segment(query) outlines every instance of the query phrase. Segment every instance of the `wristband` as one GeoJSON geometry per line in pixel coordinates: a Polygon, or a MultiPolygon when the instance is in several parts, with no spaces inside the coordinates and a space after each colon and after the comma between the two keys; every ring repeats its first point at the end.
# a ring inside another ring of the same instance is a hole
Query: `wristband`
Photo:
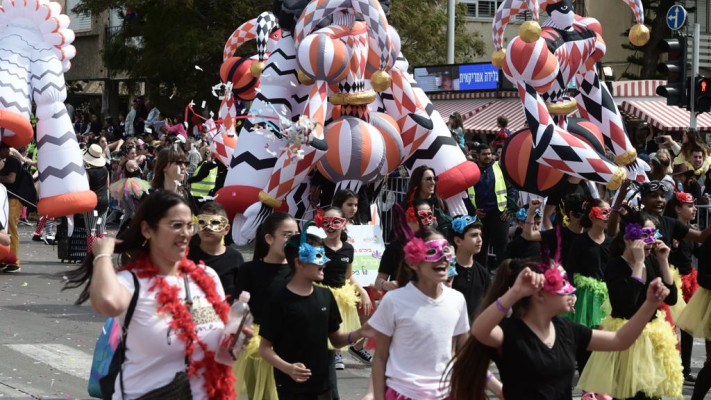
{"type": "Polygon", "coordinates": [[[632,275],[631,274],[630,278],[639,282],[640,283],[644,284],[644,280],[643,282],[642,278],[632,275]]]}
{"type": "Polygon", "coordinates": [[[486,377],[486,381],[488,382],[489,381],[494,377],[493,373],[488,373],[486,377]]]}
{"type": "Polygon", "coordinates": [[[111,258],[112,256],[112,254],[106,253],[102,253],[94,256],[94,260],[92,261],[92,265],[96,263],[96,261],[100,259],[105,257],[107,258],[111,258]]]}
{"type": "Polygon", "coordinates": [[[350,331],[352,332],[349,332],[348,337],[348,342],[349,344],[353,344],[352,336],[353,336],[354,331],[350,331]]]}
{"type": "Polygon", "coordinates": [[[535,223],[535,221],[530,221],[526,220],[525,223],[528,225],[534,225],[535,223]]]}
{"type": "Polygon", "coordinates": [[[503,305],[500,300],[500,297],[496,300],[495,304],[497,309],[502,312],[505,313],[507,313],[511,311],[511,309],[509,306],[508,308],[504,306],[503,305]]]}

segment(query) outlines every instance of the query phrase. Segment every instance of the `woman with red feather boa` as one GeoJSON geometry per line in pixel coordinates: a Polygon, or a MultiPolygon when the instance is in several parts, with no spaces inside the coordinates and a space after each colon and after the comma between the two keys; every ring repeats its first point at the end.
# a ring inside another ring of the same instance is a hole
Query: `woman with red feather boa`
{"type": "Polygon", "coordinates": [[[68,274],[67,287],[79,287],[88,282],[76,303],[82,303],[90,298],[93,309],[101,315],[118,318],[119,324],[123,324],[134,290],[133,273],[139,279],[139,295],[128,331],[121,379],[116,379],[113,399],[139,398],[147,393],[174,383],[178,374],[187,373],[190,389],[182,398],[205,399],[235,399],[234,380],[230,366],[216,362],[215,357],[229,312],[224,292],[217,275],[212,269],[202,264],[196,265],[185,257],[194,228],[190,206],[180,195],[167,191],[156,191],[143,201],[127,229],[119,239],[108,238],[96,240],[91,254],[80,268],[68,274]],[[117,273],[112,262],[114,252],[121,255],[121,266],[117,273]]]}

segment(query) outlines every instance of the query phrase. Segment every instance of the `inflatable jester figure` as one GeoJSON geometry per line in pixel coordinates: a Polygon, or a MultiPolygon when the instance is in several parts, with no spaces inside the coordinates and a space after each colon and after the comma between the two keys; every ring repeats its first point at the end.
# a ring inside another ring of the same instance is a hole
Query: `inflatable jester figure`
{"type": "Polygon", "coordinates": [[[4,0],[0,9],[0,136],[3,143],[13,147],[25,147],[32,139],[34,134],[30,119],[33,102],[36,106],[39,189],[38,213],[43,216],[59,217],[92,210],[97,204],[97,197],[89,188],[77,139],[64,103],[67,95],[64,74],[70,67],[70,60],[77,54],[72,44],[75,34],[69,27],[69,17],[61,13],[61,7],[58,3],[45,0],[4,0]]]}
{"type": "MultiPolygon", "coordinates": [[[[505,0],[498,9],[493,24],[493,39],[496,52],[491,59],[517,87],[529,127],[511,136],[505,146],[503,156],[504,169],[515,185],[530,192],[544,193],[567,175],[574,177],[607,184],[609,189],[616,189],[626,177],[644,179],[643,170],[649,168],[637,155],[626,133],[622,118],[607,87],[599,80],[595,65],[605,55],[606,47],[602,37],[602,27],[595,18],[581,17],[574,13],[573,0],[505,0]],[[520,12],[530,10],[534,20],[522,23],[518,36],[509,42],[507,49],[503,51],[503,35],[506,24],[520,12]],[[573,80],[578,88],[574,97],[568,97],[568,87],[573,80]],[[605,146],[615,154],[615,164],[604,157],[605,146]],[[538,19],[539,11],[546,11],[549,17],[539,26],[538,19]],[[576,111],[580,111],[581,119],[567,118],[576,111]]],[[[645,26],[641,0],[624,0],[634,12],[636,23],[630,31],[629,38],[632,44],[642,47],[649,39],[649,29],[645,26]]]]}
{"type": "Polygon", "coordinates": [[[358,188],[360,184],[380,181],[390,172],[403,163],[411,169],[423,164],[433,167],[441,179],[438,191],[454,214],[465,214],[465,190],[478,180],[479,172],[475,164],[467,161],[452,138],[443,120],[407,71],[407,63],[400,53],[400,40],[394,29],[388,25],[386,14],[388,3],[374,0],[285,0],[275,2],[274,11],[278,18],[282,36],[268,59],[259,79],[260,87],[250,111],[251,118],[245,121],[233,155],[225,186],[218,194],[218,199],[233,217],[233,237],[238,244],[253,239],[257,225],[273,210],[284,210],[302,219],[309,205],[310,177],[314,169],[340,187],[358,188]]]}

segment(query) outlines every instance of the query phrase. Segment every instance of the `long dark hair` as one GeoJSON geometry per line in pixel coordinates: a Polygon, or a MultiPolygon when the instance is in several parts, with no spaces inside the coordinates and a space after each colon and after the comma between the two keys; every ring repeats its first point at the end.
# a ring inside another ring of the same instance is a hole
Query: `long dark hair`
{"type": "MultiPolygon", "coordinates": [[[[142,255],[150,253],[149,244],[141,232],[141,222],[145,221],[151,229],[157,229],[158,223],[172,207],[182,204],[190,206],[184,198],[174,192],[159,190],[149,195],[142,201],[134,215],[127,229],[117,237],[123,242],[115,244],[114,253],[121,254],[120,261],[121,266],[125,266],[132,262],[142,255]]],[[[79,305],[89,299],[89,289],[93,273],[94,254],[90,252],[78,268],[67,272],[67,279],[63,290],[76,288],[84,286],[75,304],[79,305]]]]}
{"type": "Polygon", "coordinates": [[[643,211],[639,211],[623,205],[620,210],[621,214],[620,213],[619,229],[617,234],[610,245],[610,256],[621,256],[624,252],[626,246],[624,239],[626,227],[633,222],[643,227],[646,221],[650,220],[657,224],[657,219],[652,215],[643,211]]]}
{"type": "MultiPolygon", "coordinates": [[[[425,172],[430,171],[436,176],[434,169],[426,165],[421,165],[412,171],[408,184],[408,190],[406,196],[409,205],[415,199],[418,194],[419,188],[425,172]]],[[[437,186],[435,183],[435,191],[428,201],[433,206],[442,210],[445,210],[444,201],[437,195],[437,186]]]]}
{"type": "Polygon", "coordinates": [[[260,260],[268,255],[270,247],[265,238],[266,234],[274,235],[277,229],[287,220],[295,220],[291,215],[281,212],[277,212],[268,216],[258,228],[256,233],[253,260],[260,260]]]}
{"type": "MultiPolygon", "coordinates": [[[[351,190],[348,189],[338,190],[334,196],[332,202],[333,207],[338,207],[336,208],[342,209],[343,204],[349,199],[354,198],[359,202],[359,198],[358,194],[351,190]]],[[[357,213],[353,217],[351,223],[358,225],[362,224],[360,217],[360,206],[357,213]]]]}
{"type": "Polygon", "coordinates": [[[587,228],[592,228],[593,222],[589,215],[592,207],[600,207],[605,201],[601,199],[596,198],[594,199],[590,199],[585,202],[583,206],[582,214],[580,218],[580,223],[582,227],[587,228]]]}
{"type": "MultiPolygon", "coordinates": [[[[491,348],[483,344],[472,335],[467,340],[464,346],[458,351],[450,362],[451,367],[447,373],[450,377],[450,399],[455,400],[478,400],[489,399],[485,392],[487,370],[491,360],[491,348]]],[[[477,317],[485,309],[495,302],[498,298],[504,295],[509,288],[513,286],[519,273],[526,267],[531,267],[534,271],[538,272],[534,262],[524,261],[517,259],[506,259],[499,266],[494,279],[484,298],[476,312],[477,317]]],[[[528,304],[530,298],[526,297],[513,305],[513,318],[521,318],[528,304]]]]}
{"type": "Polygon", "coordinates": [[[164,189],[165,175],[164,170],[167,165],[174,162],[186,162],[186,157],[183,151],[179,147],[169,146],[159,151],[155,158],[154,165],[154,176],[151,182],[151,186],[156,189],[164,189]]]}

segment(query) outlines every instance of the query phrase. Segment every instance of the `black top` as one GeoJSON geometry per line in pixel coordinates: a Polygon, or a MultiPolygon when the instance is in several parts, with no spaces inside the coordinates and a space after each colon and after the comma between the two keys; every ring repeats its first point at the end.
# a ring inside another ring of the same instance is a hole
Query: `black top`
{"type": "Polygon", "coordinates": [[[290,393],[305,394],[320,393],[330,388],[329,375],[328,334],[338,331],[341,321],[341,316],[334,296],[329,289],[314,286],[311,294],[307,296],[297,295],[285,287],[278,291],[268,303],[265,319],[260,328],[260,336],[272,342],[274,351],[285,361],[289,363],[302,362],[311,372],[311,377],[303,383],[297,383],[287,375],[275,368],[274,373],[277,388],[290,393]]]}
{"type": "Polygon", "coordinates": [[[330,287],[339,288],[345,285],[348,266],[353,262],[354,256],[354,247],[349,243],[343,241],[341,249],[335,251],[324,244],[325,254],[330,260],[324,269],[324,278],[322,282],[325,285],[330,287]]]}
{"type": "Polygon", "coordinates": [[[187,257],[196,263],[202,262],[213,269],[218,275],[222,284],[228,302],[231,303],[240,295],[235,289],[235,283],[237,276],[238,270],[244,263],[244,258],[238,250],[228,246],[223,254],[217,255],[211,255],[204,252],[198,244],[192,244],[187,257]]]}
{"type": "Polygon", "coordinates": [[[12,183],[3,183],[8,191],[8,198],[18,198],[12,193],[18,193],[22,178],[20,175],[21,173],[22,165],[20,161],[15,157],[11,155],[5,159],[4,167],[0,171],[0,176],[6,176],[12,173],[15,173],[15,181],[12,183]]]}
{"type": "Polygon", "coordinates": [[[251,296],[249,303],[250,309],[254,318],[254,323],[261,324],[266,317],[266,308],[270,297],[280,289],[285,286],[291,278],[291,271],[288,264],[276,264],[266,263],[262,261],[252,261],[243,264],[238,270],[237,277],[235,284],[235,293],[240,293],[245,290],[249,292],[251,296]]]}
{"type": "Polygon", "coordinates": [[[657,227],[662,235],[661,239],[668,247],[672,248],[672,240],[682,241],[689,232],[690,228],[677,219],[666,216],[662,216],[658,218],[658,223],[657,227]]]}
{"type": "Polygon", "coordinates": [[[568,272],[571,274],[570,279],[573,279],[573,274],[579,274],[599,280],[604,280],[604,272],[606,268],[610,254],[609,249],[612,239],[606,235],[602,244],[597,244],[587,232],[578,236],[572,241],[571,248],[575,250],[569,252],[566,263],[568,272]]]}
{"type": "MultiPolygon", "coordinates": [[[[660,268],[655,256],[652,254],[645,259],[647,279],[645,284],[631,278],[632,274],[632,269],[628,263],[620,256],[614,257],[609,260],[604,275],[612,309],[611,316],[617,318],[630,319],[636,313],[646,300],[646,295],[649,283],[656,278],[661,276],[660,268]]],[[[663,282],[670,292],[664,302],[669,305],[675,305],[677,301],[677,290],[674,284],[668,285],[663,282]]],[[[657,318],[654,314],[650,320],[657,318]]]]}
{"type": "Polygon", "coordinates": [[[576,366],[576,355],[586,349],[592,336],[592,329],[563,318],[554,317],[552,321],[556,337],[552,349],[545,345],[523,321],[517,318],[508,318],[501,321],[500,325],[504,334],[504,341],[499,355],[495,350],[493,357],[500,371],[503,385],[503,393],[506,400],[572,400],[572,381],[576,366]]]}
{"type": "Polygon", "coordinates": [[[452,288],[462,293],[466,301],[468,316],[471,322],[479,305],[491,283],[491,276],[486,268],[476,261],[475,264],[467,268],[455,263],[455,267],[458,274],[454,279],[452,284],[452,288]]]}
{"type": "Polygon", "coordinates": [[[711,237],[709,237],[703,244],[699,249],[698,255],[697,280],[700,286],[706,289],[711,290],[711,237]]]}
{"type": "Polygon", "coordinates": [[[541,254],[541,246],[540,242],[527,240],[522,237],[522,230],[519,226],[516,230],[512,239],[510,240],[505,249],[504,258],[518,258],[539,257],[541,254]]]}
{"type": "Polygon", "coordinates": [[[142,172],[140,168],[138,168],[134,171],[130,173],[126,167],[126,163],[124,163],[123,169],[124,177],[127,178],[141,178],[142,174],[142,172]]]}
{"type": "Polygon", "coordinates": [[[109,174],[107,168],[102,167],[98,168],[90,168],[86,169],[88,177],[90,191],[91,190],[96,193],[98,200],[96,208],[97,211],[100,215],[107,210],[109,203],[107,181],[109,174]]]}
{"type": "Polygon", "coordinates": [[[686,275],[692,272],[692,257],[697,251],[699,246],[696,242],[685,238],[672,243],[669,259],[669,263],[676,267],[681,275],[686,275]],[[675,242],[677,246],[673,246],[675,242]]]}
{"type": "Polygon", "coordinates": [[[391,278],[388,280],[395,280],[400,269],[401,264],[404,259],[404,249],[403,251],[404,244],[396,241],[391,241],[385,248],[379,264],[378,273],[382,273],[386,274],[391,278]]]}
{"type": "MultiPolygon", "coordinates": [[[[578,236],[582,235],[582,233],[575,233],[566,227],[561,227],[560,230],[561,243],[560,260],[561,263],[570,274],[565,264],[567,258],[573,242],[578,236]]],[[[556,232],[558,228],[554,228],[541,232],[541,245],[543,250],[547,252],[550,259],[554,259],[558,245],[558,240],[556,232]]]]}

